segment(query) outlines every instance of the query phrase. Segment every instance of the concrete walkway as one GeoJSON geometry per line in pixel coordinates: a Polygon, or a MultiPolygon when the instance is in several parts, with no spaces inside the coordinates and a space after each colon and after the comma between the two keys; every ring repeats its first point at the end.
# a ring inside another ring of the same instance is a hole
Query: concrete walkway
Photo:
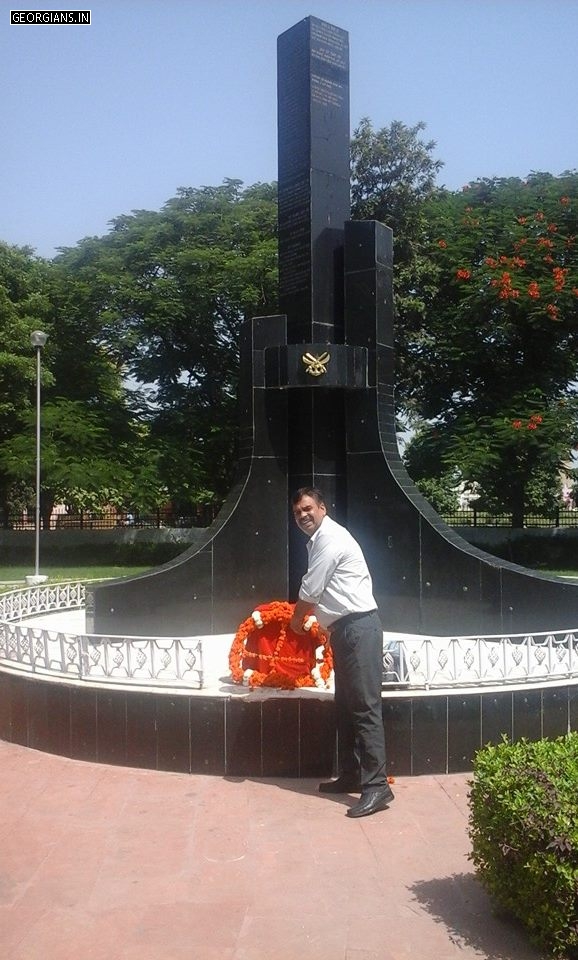
{"type": "Polygon", "coordinates": [[[404,777],[392,786],[397,798],[388,810],[357,821],[344,816],[353,798],[319,796],[316,780],[237,780],[127,769],[72,761],[0,742],[0,955],[7,960],[456,960],[537,960],[538,956],[519,927],[494,915],[467,858],[467,775],[404,777]]]}

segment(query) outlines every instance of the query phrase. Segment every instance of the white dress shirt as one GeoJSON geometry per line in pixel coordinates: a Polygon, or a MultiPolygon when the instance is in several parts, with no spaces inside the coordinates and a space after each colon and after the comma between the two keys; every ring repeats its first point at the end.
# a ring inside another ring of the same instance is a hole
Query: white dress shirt
{"type": "Polygon", "coordinates": [[[315,614],[322,627],[327,628],[338,619],[353,612],[369,612],[378,608],[372,592],[372,580],[360,546],[347,530],[326,515],[318,528],[307,543],[309,559],[307,574],[303,577],[298,598],[315,605],[315,614]]]}

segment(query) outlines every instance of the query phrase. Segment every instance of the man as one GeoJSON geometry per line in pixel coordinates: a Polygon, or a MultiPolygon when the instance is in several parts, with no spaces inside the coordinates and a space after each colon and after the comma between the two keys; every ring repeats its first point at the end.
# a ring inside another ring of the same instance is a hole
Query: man
{"type": "Polygon", "coordinates": [[[340,772],[337,779],[319,785],[321,793],[361,792],[361,800],[346,811],[349,817],[367,816],[385,808],[394,798],[386,777],[385,745],[381,703],[382,651],[382,629],[372,591],[372,582],[361,548],[349,532],[328,516],[322,494],[316,487],[301,487],[291,498],[293,513],[297,525],[308,537],[308,568],[302,582],[290,627],[298,633],[303,633],[303,621],[309,614],[314,613],[322,627],[329,632],[334,661],[336,714],[339,746],[340,772]]]}

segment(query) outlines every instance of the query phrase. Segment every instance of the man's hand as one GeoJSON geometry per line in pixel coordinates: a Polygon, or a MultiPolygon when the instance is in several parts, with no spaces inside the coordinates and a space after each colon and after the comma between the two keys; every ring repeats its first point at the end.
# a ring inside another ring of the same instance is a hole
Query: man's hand
{"type": "Polygon", "coordinates": [[[307,616],[313,612],[314,605],[302,600],[298,600],[296,603],[293,615],[289,625],[294,632],[299,635],[304,635],[306,632],[304,628],[304,622],[307,616]]]}

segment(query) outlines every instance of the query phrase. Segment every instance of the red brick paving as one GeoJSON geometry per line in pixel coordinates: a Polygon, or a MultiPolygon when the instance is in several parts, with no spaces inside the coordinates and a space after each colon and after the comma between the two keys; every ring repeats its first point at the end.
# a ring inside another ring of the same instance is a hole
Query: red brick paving
{"type": "Polygon", "coordinates": [[[356,821],[344,816],[351,798],[319,796],[316,780],[228,779],[137,770],[72,761],[0,742],[0,955],[6,960],[452,960],[539,960],[520,928],[495,915],[467,860],[467,774],[398,779],[393,788],[397,798],[388,810],[356,821]]]}

